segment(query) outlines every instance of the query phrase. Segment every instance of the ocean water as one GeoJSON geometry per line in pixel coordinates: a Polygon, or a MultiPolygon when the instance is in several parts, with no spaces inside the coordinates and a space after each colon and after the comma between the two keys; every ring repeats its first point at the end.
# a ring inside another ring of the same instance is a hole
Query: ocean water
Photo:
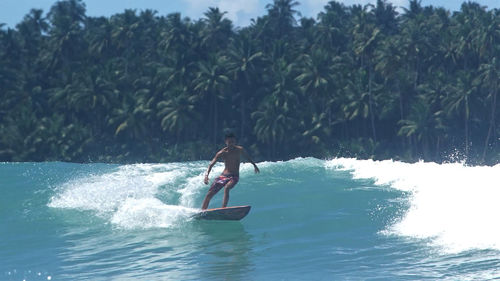
{"type": "MultiPolygon", "coordinates": [[[[196,162],[126,165],[53,163],[0,163],[0,280],[500,280],[500,165],[489,167],[469,167],[459,163],[441,164],[345,159],[322,160],[313,158],[299,158],[290,161],[257,163],[262,173],[254,174],[252,165],[242,164],[240,181],[231,193],[229,205],[252,205],[252,210],[244,220],[233,222],[192,220],[191,216],[200,206],[208,188],[202,181],[208,162],[196,162]]],[[[222,191],[212,201],[210,207],[220,207],[222,199],[222,191]]],[[[222,164],[217,164],[212,171],[211,180],[223,170],[222,164]]]]}

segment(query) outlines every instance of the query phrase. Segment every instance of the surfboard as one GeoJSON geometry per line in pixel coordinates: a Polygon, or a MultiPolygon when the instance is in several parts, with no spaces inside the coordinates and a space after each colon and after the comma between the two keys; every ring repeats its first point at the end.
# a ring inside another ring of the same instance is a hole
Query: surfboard
{"type": "Polygon", "coordinates": [[[246,216],[249,212],[252,206],[234,206],[232,207],[221,208],[209,209],[203,210],[193,216],[193,217],[197,219],[208,220],[240,220],[246,216]]]}

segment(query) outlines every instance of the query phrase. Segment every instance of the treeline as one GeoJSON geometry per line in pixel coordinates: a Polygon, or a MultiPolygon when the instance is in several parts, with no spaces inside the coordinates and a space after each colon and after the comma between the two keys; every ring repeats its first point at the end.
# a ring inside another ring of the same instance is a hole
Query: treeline
{"type": "Polygon", "coordinates": [[[363,158],[442,161],[454,156],[476,163],[497,163],[500,158],[499,138],[500,124],[497,98],[500,79],[500,9],[489,10],[474,2],[463,3],[460,11],[451,13],[445,9],[422,5],[415,0],[400,14],[391,3],[380,0],[375,5],[347,6],[335,1],[330,1],[316,19],[299,17],[296,8],[299,3],[291,0],[276,0],[267,7],[267,14],[256,18],[249,27],[236,28],[220,9],[210,7],[201,19],[184,18],[178,13],[159,15],[154,11],[126,10],[110,17],[89,17],[81,0],[57,1],[46,15],[40,10],[32,9],[15,28],[0,27],[0,161],[49,161],[152,162],[209,159],[222,144],[224,130],[232,130],[257,159],[283,159],[300,156],[332,157],[343,156],[363,158]]]}

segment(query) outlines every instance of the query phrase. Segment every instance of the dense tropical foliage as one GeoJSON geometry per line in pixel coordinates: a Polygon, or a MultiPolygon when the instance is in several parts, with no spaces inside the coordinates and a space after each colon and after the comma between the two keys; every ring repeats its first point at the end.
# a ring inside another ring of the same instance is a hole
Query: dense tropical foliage
{"type": "Polygon", "coordinates": [[[421,5],[419,0],[411,0],[408,8],[399,14],[391,3],[380,0],[375,5],[347,6],[335,1],[330,1],[316,19],[300,17],[296,10],[298,2],[291,0],[276,0],[267,7],[267,14],[256,18],[249,27],[236,28],[220,9],[210,8],[200,20],[185,19],[178,13],[160,15],[150,10],[128,10],[110,17],[88,17],[82,0],[66,0],[55,3],[45,16],[41,10],[32,9],[15,28],[0,27],[0,161],[102,161],[106,162],[167,161],[208,159],[221,144],[224,130],[232,130],[257,159],[284,159],[296,156],[382,158],[409,160],[447,161],[456,156],[477,163],[497,163],[500,158],[500,132],[498,91],[500,86],[500,10],[487,8],[473,2],[463,3],[460,11],[451,13],[444,9],[421,5]]]}

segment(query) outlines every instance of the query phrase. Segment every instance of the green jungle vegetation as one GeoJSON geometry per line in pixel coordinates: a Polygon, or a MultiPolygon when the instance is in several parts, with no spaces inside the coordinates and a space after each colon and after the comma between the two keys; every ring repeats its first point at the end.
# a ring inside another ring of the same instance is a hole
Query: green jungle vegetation
{"type": "Polygon", "coordinates": [[[57,1],[46,14],[42,10],[32,9],[15,28],[0,26],[0,161],[146,162],[178,161],[210,159],[223,144],[224,130],[232,130],[256,160],[274,160],[305,156],[324,158],[335,157],[438,161],[460,160],[475,164],[496,164],[500,158],[500,132],[498,93],[500,82],[500,10],[486,8],[475,2],[465,2],[457,12],[420,4],[419,0],[411,0],[408,8],[400,12],[390,3],[380,0],[374,5],[347,6],[336,1],[330,1],[316,19],[301,17],[296,10],[298,2],[291,0],[277,0],[266,6],[267,14],[257,18],[247,27],[237,27],[217,8],[209,8],[201,19],[188,19],[177,13],[159,15],[153,10],[128,10],[110,17],[91,17],[86,15],[85,4],[80,0],[57,1]]]}

